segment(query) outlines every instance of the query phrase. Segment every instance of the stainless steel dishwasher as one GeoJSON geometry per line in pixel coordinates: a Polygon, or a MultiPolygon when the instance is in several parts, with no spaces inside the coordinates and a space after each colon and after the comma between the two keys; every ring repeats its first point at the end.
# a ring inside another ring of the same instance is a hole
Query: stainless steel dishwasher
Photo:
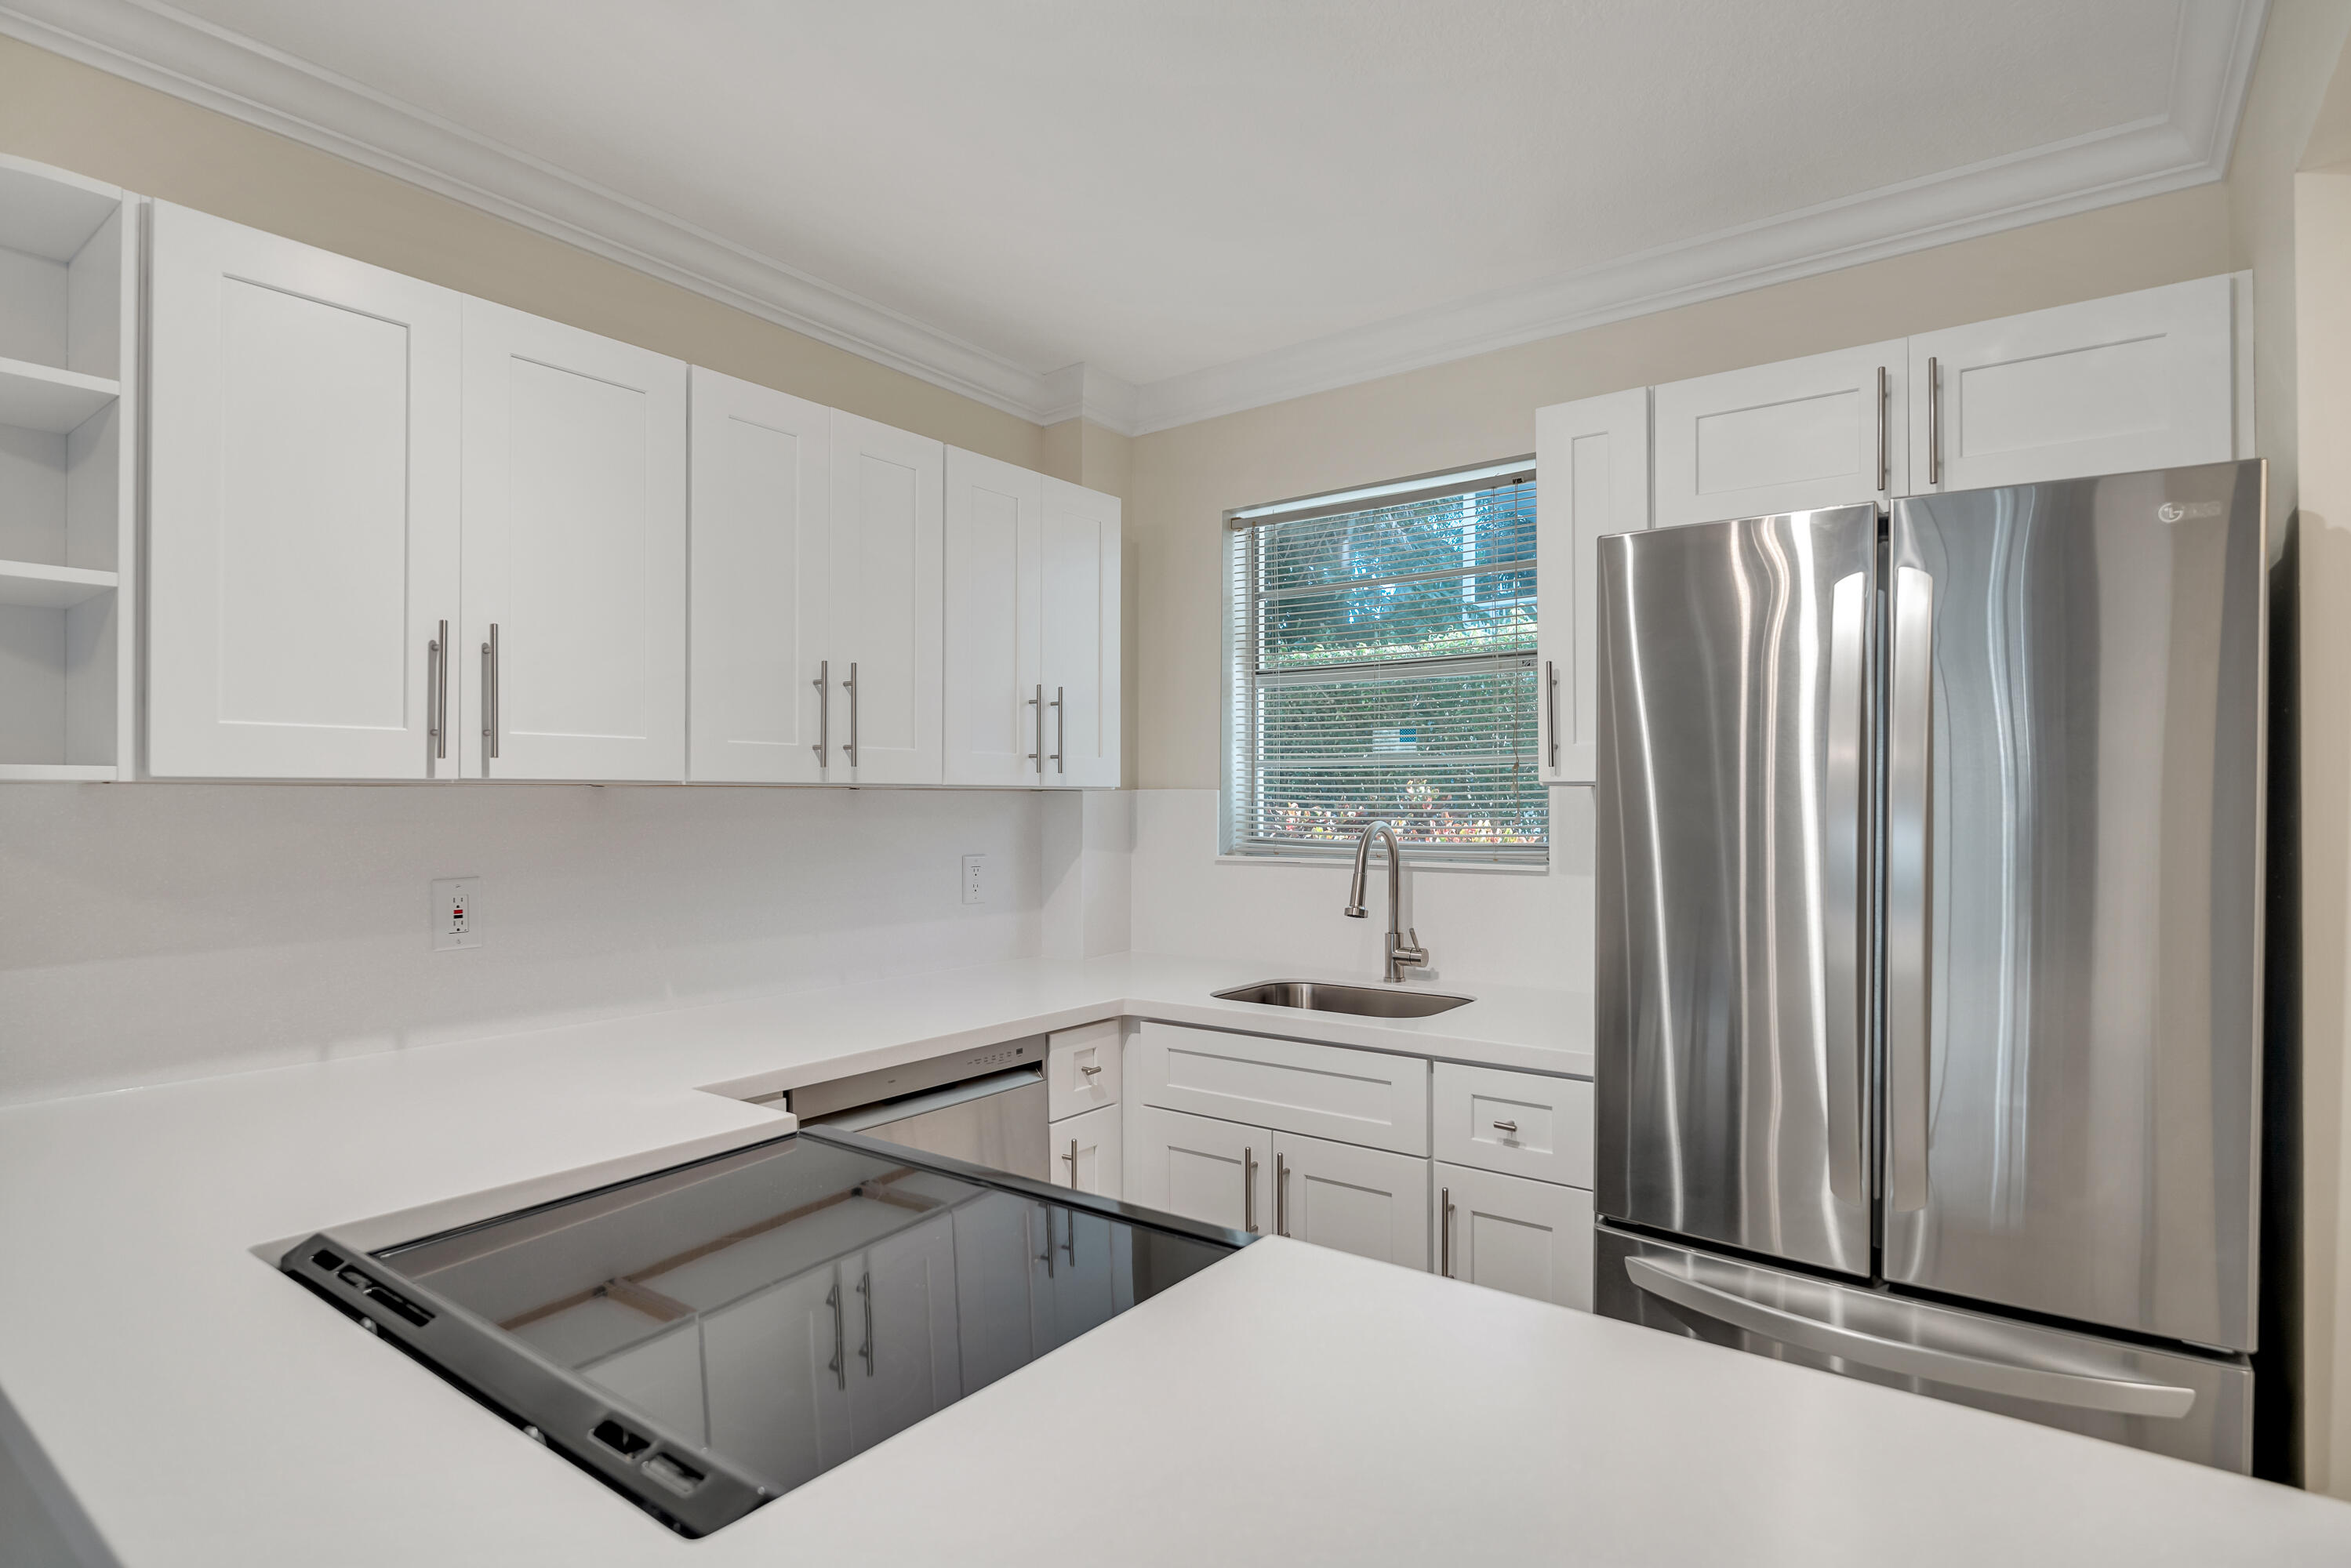
{"type": "Polygon", "coordinates": [[[781,1098],[803,1124],[850,1132],[1040,1181],[1050,1179],[1048,1087],[1044,1078],[1045,1037],[1039,1036],[789,1090],[781,1098]]]}

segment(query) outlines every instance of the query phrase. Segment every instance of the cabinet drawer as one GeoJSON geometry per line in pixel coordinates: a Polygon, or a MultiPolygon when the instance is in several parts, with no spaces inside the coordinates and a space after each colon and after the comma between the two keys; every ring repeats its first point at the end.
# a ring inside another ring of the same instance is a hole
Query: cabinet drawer
{"type": "Polygon", "coordinates": [[[1135,1057],[1141,1099],[1152,1105],[1419,1156],[1427,1155],[1428,1062],[1416,1058],[1146,1021],[1140,1029],[1135,1057]]]}
{"type": "Polygon", "coordinates": [[[1050,1118],[1055,1121],[1119,1103],[1122,1072],[1121,1028],[1119,1019],[1110,1019],[1050,1034],[1047,1060],[1050,1118]]]}
{"type": "Polygon", "coordinates": [[[1434,1156],[1440,1160],[1552,1183],[1589,1188],[1593,1178],[1593,1086],[1590,1082],[1448,1063],[1437,1063],[1434,1073],[1434,1156]]]}

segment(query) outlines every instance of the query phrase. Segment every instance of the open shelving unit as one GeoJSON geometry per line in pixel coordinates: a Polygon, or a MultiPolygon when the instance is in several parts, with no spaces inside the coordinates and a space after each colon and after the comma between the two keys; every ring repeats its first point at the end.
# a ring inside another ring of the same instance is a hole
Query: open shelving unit
{"type": "Polygon", "coordinates": [[[104,781],[132,774],[134,718],[135,375],[138,343],[138,200],[113,187],[22,160],[0,156],[0,780],[104,781]]]}

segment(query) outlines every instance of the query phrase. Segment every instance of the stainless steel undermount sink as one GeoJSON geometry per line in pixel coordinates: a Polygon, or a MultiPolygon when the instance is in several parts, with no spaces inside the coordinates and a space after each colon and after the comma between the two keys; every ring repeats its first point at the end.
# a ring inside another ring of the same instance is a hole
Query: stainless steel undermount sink
{"type": "Polygon", "coordinates": [[[1393,988],[1379,988],[1311,981],[1275,980],[1216,992],[1217,998],[1304,1009],[1390,1018],[1418,1018],[1438,1014],[1468,1003],[1473,998],[1393,988]]]}

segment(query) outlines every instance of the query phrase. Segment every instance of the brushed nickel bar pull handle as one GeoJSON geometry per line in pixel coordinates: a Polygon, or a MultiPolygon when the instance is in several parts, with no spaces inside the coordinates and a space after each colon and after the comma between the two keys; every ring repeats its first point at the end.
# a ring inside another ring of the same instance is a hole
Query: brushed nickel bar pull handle
{"type": "Polygon", "coordinates": [[[1056,686],[1056,697],[1050,705],[1056,713],[1056,750],[1050,755],[1057,774],[1065,774],[1066,725],[1065,687],[1056,686]]]}
{"type": "Polygon", "coordinates": [[[488,760],[500,757],[501,705],[500,695],[500,631],[498,623],[492,622],[488,629],[488,640],[481,645],[484,666],[484,724],[482,732],[488,760]]]}
{"type": "Polygon", "coordinates": [[[1887,720],[1884,990],[1885,1136],[1887,1145],[1887,1208],[1900,1214],[1925,1208],[1930,1197],[1931,907],[1929,903],[1933,829],[1933,650],[1936,583],[1929,572],[1904,565],[1895,570],[1887,720]]]}
{"type": "Polygon", "coordinates": [[[1044,707],[1042,695],[1043,686],[1040,684],[1034,687],[1035,695],[1025,704],[1035,709],[1035,749],[1024,758],[1036,763],[1038,775],[1041,779],[1044,769],[1043,737],[1044,733],[1044,707]]]}
{"type": "Polygon", "coordinates": [[[1938,486],[1941,483],[1940,442],[1940,404],[1938,362],[1935,357],[1930,357],[1928,362],[1929,434],[1929,485],[1938,486]]]}
{"type": "Polygon", "coordinates": [[[858,676],[858,663],[852,661],[849,678],[841,684],[850,695],[850,735],[843,752],[852,768],[858,766],[860,742],[858,676]]]}
{"type": "Polygon", "coordinates": [[[1440,1276],[1447,1278],[1452,1278],[1452,1244],[1455,1207],[1450,1199],[1449,1187],[1440,1188],[1440,1276]]]}
{"type": "Polygon", "coordinates": [[[434,743],[433,753],[436,759],[446,759],[448,622],[444,619],[440,621],[438,636],[428,643],[430,670],[429,676],[431,712],[430,737],[434,743]]]}
{"type": "Polygon", "coordinates": [[[1052,1221],[1054,1207],[1049,1205],[1043,1205],[1045,1230],[1045,1249],[1039,1259],[1047,1264],[1049,1281],[1054,1278],[1054,1256],[1055,1249],[1052,1239],[1052,1221]]]}
{"type": "Polygon", "coordinates": [[[1514,1135],[1519,1132],[1518,1125],[1514,1120],[1498,1120],[1491,1123],[1492,1129],[1514,1135]]]}
{"type": "Polygon", "coordinates": [[[1074,1189],[1077,1185],[1077,1162],[1079,1145],[1079,1140],[1073,1137],[1070,1142],[1068,1153],[1061,1156],[1069,1166],[1070,1180],[1069,1185],[1074,1189]]]}
{"type": "Polygon", "coordinates": [[[1863,1365],[1958,1386],[2077,1408],[2163,1419],[2184,1418],[2195,1406],[2198,1393],[2193,1387],[2076,1372],[2069,1368],[2033,1364],[1888,1338],[1828,1322],[1720,1288],[1653,1259],[1635,1256],[1624,1260],[1627,1279],[1639,1290],[1689,1311],[1762,1338],[1853,1361],[1863,1365]]]}
{"type": "Polygon", "coordinates": [[[1550,767],[1555,771],[1560,768],[1559,695],[1560,682],[1555,662],[1546,660],[1546,707],[1550,732],[1549,747],[1550,767]]]}
{"type": "Polygon", "coordinates": [[[1887,368],[1880,365],[1876,371],[1877,419],[1876,423],[1877,490],[1885,492],[1890,489],[1890,462],[1889,432],[1890,386],[1887,368]]]}
{"type": "Polygon", "coordinates": [[[873,1375],[876,1357],[874,1342],[872,1294],[871,1288],[870,1267],[862,1273],[858,1290],[863,1300],[865,1343],[860,1353],[865,1363],[865,1375],[870,1378],[873,1375]]]}
{"type": "Polygon", "coordinates": [[[837,1277],[827,1298],[827,1304],[831,1310],[833,1320],[833,1353],[828,1369],[836,1375],[838,1390],[846,1391],[844,1324],[839,1281],[837,1277]]]}
{"type": "MultiPolygon", "coordinates": [[[[1064,1252],[1073,1270],[1075,1266],[1074,1241],[1076,1215],[1074,1211],[1064,1211],[1064,1252]]],[[[1073,1157],[1071,1188],[1076,1186],[1073,1157]]]]}
{"type": "Polygon", "coordinates": [[[1089,1077],[1099,1075],[1103,1070],[1100,1065],[1081,1065],[1080,1071],[1089,1077]]]}
{"type": "Polygon", "coordinates": [[[1275,1234],[1285,1237],[1290,1234],[1287,1228],[1287,1185],[1290,1172],[1283,1155],[1278,1151],[1276,1155],[1277,1176],[1275,1208],[1275,1234]]]}
{"type": "Polygon", "coordinates": [[[1244,1230],[1250,1235],[1259,1234],[1255,1217],[1255,1188],[1256,1165],[1252,1148],[1244,1146],[1244,1230]]]}
{"type": "Polygon", "coordinates": [[[826,766],[829,750],[829,716],[830,698],[829,659],[820,661],[820,673],[812,683],[820,696],[820,737],[813,748],[820,767],[826,766]]]}

